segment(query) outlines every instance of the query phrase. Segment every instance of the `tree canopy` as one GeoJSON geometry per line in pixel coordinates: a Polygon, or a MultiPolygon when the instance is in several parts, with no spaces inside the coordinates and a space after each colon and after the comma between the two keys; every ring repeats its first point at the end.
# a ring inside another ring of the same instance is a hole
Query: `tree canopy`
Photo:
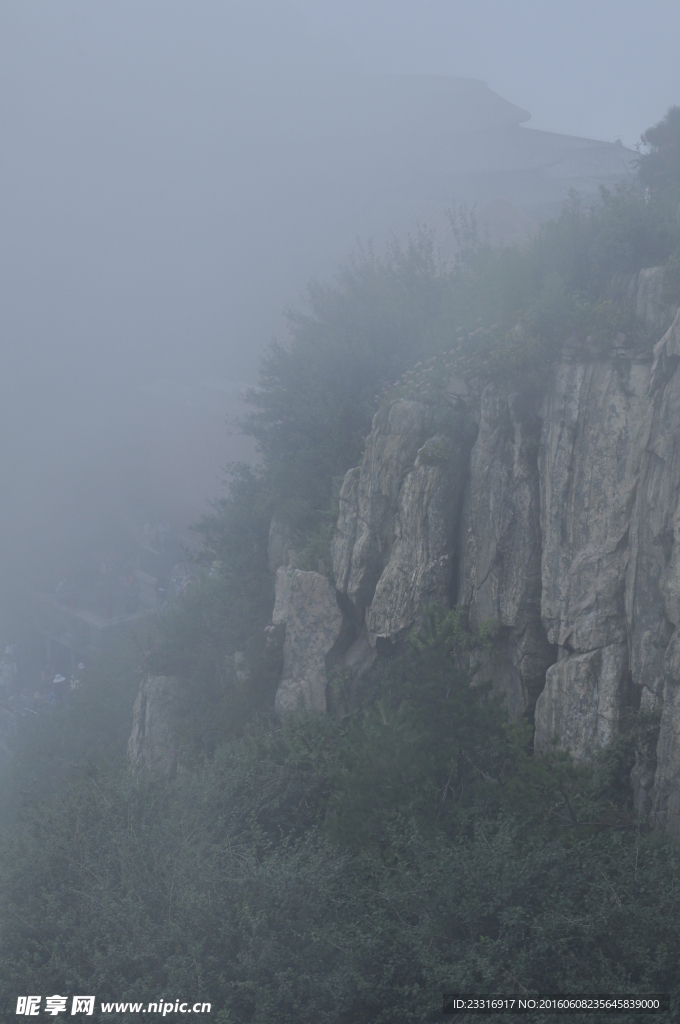
{"type": "Polygon", "coordinates": [[[672,189],[675,193],[680,192],[680,106],[672,106],[663,119],[643,133],[640,141],[648,148],[648,152],[642,154],[639,159],[639,178],[643,186],[657,190],[672,189]]]}

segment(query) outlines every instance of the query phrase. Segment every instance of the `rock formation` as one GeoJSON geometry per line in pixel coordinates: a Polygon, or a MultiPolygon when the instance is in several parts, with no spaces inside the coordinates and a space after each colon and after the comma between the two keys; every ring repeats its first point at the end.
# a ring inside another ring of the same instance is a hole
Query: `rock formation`
{"type": "Polygon", "coordinates": [[[333,570],[338,591],[346,597],[358,623],[364,623],[373,637],[393,638],[412,625],[420,607],[427,601],[449,599],[457,532],[468,469],[469,452],[476,432],[463,410],[453,413],[441,430],[432,407],[415,401],[398,401],[376,413],[361,467],[347,473],[340,495],[340,515],[332,546],[333,570]]]}
{"type": "MultiPolygon", "coordinates": [[[[444,420],[431,403],[398,399],[376,413],[361,465],[347,472],[340,496],[340,513],[332,545],[333,572],[345,625],[326,581],[314,585],[325,593],[307,617],[299,603],[286,621],[294,624],[277,705],[283,709],[289,692],[303,693],[306,706],[325,707],[323,659],[335,644],[336,663],[351,672],[366,672],[382,642],[402,639],[428,601],[461,604],[472,626],[493,622],[498,643],[493,662],[484,667],[506,698],[510,715],[535,717],[535,745],[539,751],[556,742],[584,762],[615,737],[630,707],[657,709],[662,717],[656,757],[637,767],[634,777],[638,807],[659,825],[680,832],[680,313],[664,303],[663,269],[653,267],[616,286],[659,340],[648,345],[617,335],[596,349],[566,344],[547,374],[542,394],[530,397],[490,383],[477,396],[462,380],[449,389],[450,407],[444,420]],[[320,635],[313,670],[292,651],[311,646],[305,622],[320,635]]],[[[291,601],[283,597],[294,570],[278,570],[277,607],[291,601]]],[[[298,585],[298,602],[307,600],[298,585]]]]}
{"type": "MultiPolygon", "coordinates": [[[[275,702],[279,716],[301,706],[312,711],[344,710],[328,680],[361,681],[384,646],[402,641],[428,601],[460,605],[473,628],[491,622],[497,641],[494,656],[481,668],[505,697],[511,717],[533,720],[538,752],[555,742],[585,762],[616,736],[630,708],[654,709],[661,717],[657,749],[640,758],[633,778],[638,810],[658,826],[680,831],[680,312],[664,304],[663,271],[657,267],[613,284],[650,329],[634,342],[620,334],[597,346],[569,341],[556,356],[539,391],[523,394],[500,382],[479,386],[453,377],[441,402],[396,399],[376,412],[361,464],[345,475],[331,554],[334,579],[293,568],[295,557],[284,527],[274,520],[270,536],[270,567],[277,572],[273,623],[285,627],[282,674],[275,702]]],[[[142,683],[128,753],[133,765],[166,772],[172,767],[172,709],[176,680],[150,676],[142,683]]]]}
{"type": "Polygon", "coordinates": [[[555,652],[548,640],[541,618],[541,560],[540,487],[537,461],[541,423],[534,403],[515,394],[502,396],[495,385],[488,385],[481,396],[479,433],[470,458],[470,476],[464,508],[460,547],[461,567],[458,600],[467,609],[471,627],[476,628],[487,622],[497,626],[496,643],[500,657],[493,658],[493,665],[482,664],[481,672],[492,675],[499,690],[504,693],[511,716],[518,718],[532,708],[545,682],[546,669],[555,661],[555,652]]]}
{"type": "Polygon", "coordinates": [[[277,571],[276,596],[273,618],[274,625],[286,624],[283,654],[283,671],[276,695],[276,711],[280,716],[301,705],[307,710],[325,712],[327,708],[326,695],[327,678],[325,660],[341,634],[343,619],[332,584],[319,573],[281,567],[277,571]]]}
{"type": "Polygon", "coordinates": [[[557,734],[577,758],[586,758],[614,737],[627,702],[626,691],[629,684],[628,629],[624,601],[631,521],[652,410],[647,395],[650,364],[647,354],[644,362],[635,359],[560,363],[555,370],[545,404],[539,462],[541,493],[542,572],[541,612],[548,639],[559,648],[558,662],[548,670],[545,687],[536,706],[536,743],[541,748],[557,734]]]}

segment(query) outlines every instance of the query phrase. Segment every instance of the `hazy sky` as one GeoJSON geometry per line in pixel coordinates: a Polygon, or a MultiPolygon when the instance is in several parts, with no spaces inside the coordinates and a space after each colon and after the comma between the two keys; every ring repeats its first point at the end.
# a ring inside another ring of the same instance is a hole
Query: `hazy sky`
{"type": "Polygon", "coordinates": [[[45,509],[60,507],[63,518],[79,500],[78,481],[108,472],[103,454],[126,429],[125,395],[158,378],[195,382],[210,376],[254,380],[261,346],[281,327],[281,309],[297,302],[310,275],[326,276],[351,245],[341,206],[331,200],[346,184],[337,153],[324,164],[317,140],[325,134],[322,78],[358,71],[463,76],[482,79],[502,97],[532,112],[531,126],[631,144],[680,97],[680,4],[671,0],[291,0],[280,2],[209,0],[3,0],[0,4],[0,101],[2,113],[2,161],[0,165],[0,342],[3,360],[0,411],[0,471],[13,512],[0,517],[0,524],[45,521],[45,509]],[[307,110],[308,136],[299,133],[301,110],[307,110]]]}
{"type": "Polygon", "coordinates": [[[320,0],[295,7],[309,35],[323,38],[327,47],[366,71],[442,74],[483,78],[492,89],[532,113],[531,125],[538,128],[635,145],[642,131],[661,117],[669,105],[680,100],[680,72],[676,46],[680,31],[680,5],[672,0],[417,0],[370,0],[366,2],[320,0]]]}
{"type": "Polygon", "coordinates": [[[202,0],[118,0],[105,3],[94,0],[5,0],[0,6],[0,87],[3,127],[1,218],[5,343],[42,348],[47,332],[55,341],[46,361],[74,360],[75,375],[121,373],[120,353],[125,350],[131,374],[186,371],[186,347],[193,344],[207,371],[252,377],[259,334],[272,328],[271,309],[297,299],[305,277],[317,270],[319,227],[293,229],[285,205],[286,188],[273,189],[275,155],[259,148],[286,106],[302,100],[316,74],[336,70],[444,74],[481,78],[505,98],[532,112],[531,126],[634,144],[642,131],[680,97],[680,4],[667,0],[329,0],[233,3],[202,0]]]}
{"type": "Polygon", "coordinates": [[[642,131],[680,97],[680,4],[671,0],[314,0],[236,3],[201,0],[87,0],[4,0],[0,7],[0,89],[3,145],[1,215],[5,340],[31,346],[49,331],[61,358],[77,358],[82,373],[120,371],[118,353],[129,350],[130,370],[153,376],[158,359],[171,372],[185,366],[185,346],[193,343],[216,373],[229,373],[223,342],[228,338],[233,376],[252,376],[257,334],[272,327],[270,309],[297,299],[301,273],[314,273],[321,254],[303,224],[296,238],[273,184],[267,151],[257,152],[260,136],[275,125],[281,103],[295,105],[317,73],[337,70],[442,74],[482,78],[503,97],[532,112],[531,126],[634,144],[642,131]],[[294,251],[295,276],[281,264],[286,244],[294,251]]]}

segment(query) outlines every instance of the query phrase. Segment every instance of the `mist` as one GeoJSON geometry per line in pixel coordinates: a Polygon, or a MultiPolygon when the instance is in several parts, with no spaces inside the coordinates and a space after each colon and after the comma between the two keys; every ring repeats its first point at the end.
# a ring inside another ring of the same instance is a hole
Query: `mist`
{"type": "Polygon", "coordinates": [[[6,0],[0,6],[0,884],[0,1002],[14,1016],[78,1014],[101,1020],[214,1012],[218,1021],[401,1022],[499,1010],[517,1018],[531,996],[560,1012],[617,1013],[622,1022],[679,1005],[680,893],[677,883],[680,771],[680,4],[671,0],[229,0],[6,0]]]}
{"type": "Polygon", "coordinates": [[[680,13],[672,3],[456,3],[396,4],[268,3],[216,5],[167,2],[102,4],[6,2],[0,12],[0,86],[3,99],[2,232],[2,522],[4,579],[36,576],[120,530],[121,519],[169,519],[183,530],[220,491],[222,465],[254,454],[249,444],[227,436],[223,420],[243,413],[241,385],[255,382],[260,355],[273,334],[285,339],[284,309],[302,306],[308,279],[327,280],[360,239],[381,244],[425,221],[446,235],[445,207],[453,201],[485,202],[503,188],[483,183],[474,162],[455,168],[456,146],[440,144],[449,109],[439,93],[414,99],[410,83],[444,81],[439,76],[476,80],[471,89],[497,116],[524,127],[633,145],[676,97],[679,76],[672,42],[680,28],[680,13]],[[195,437],[194,459],[177,437],[195,437]]]}

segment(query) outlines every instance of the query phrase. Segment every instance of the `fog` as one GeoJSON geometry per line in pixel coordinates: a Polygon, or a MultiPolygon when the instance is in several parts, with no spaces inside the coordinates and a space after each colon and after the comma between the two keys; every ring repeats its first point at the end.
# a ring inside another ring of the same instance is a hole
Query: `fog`
{"type": "MultiPolygon", "coordinates": [[[[327,279],[359,238],[382,240],[425,219],[441,228],[447,202],[492,200],[504,190],[483,180],[473,161],[445,175],[456,146],[439,144],[448,100],[431,75],[474,80],[471,103],[499,123],[634,146],[642,131],[661,117],[680,95],[676,43],[680,30],[680,8],[669,0],[464,2],[229,3],[118,0],[117,4],[6,0],[0,8],[0,92],[3,112],[0,217],[2,264],[2,398],[0,402],[2,495],[2,569],[4,584],[28,578],[48,588],[63,561],[139,533],[145,521],[167,521],[180,533],[220,488],[220,466],[233,459],[253,457],[247,443],[227,436],[223,419],[242,410],[240,385],[255,382],[260,354],[272,335],[285,336],[284,308],[301,304],[309,277],[327,279]]],[[[559,189],[538,210],[512,196],[519,223],[535,223],[553,209],[559,189]]]]}

